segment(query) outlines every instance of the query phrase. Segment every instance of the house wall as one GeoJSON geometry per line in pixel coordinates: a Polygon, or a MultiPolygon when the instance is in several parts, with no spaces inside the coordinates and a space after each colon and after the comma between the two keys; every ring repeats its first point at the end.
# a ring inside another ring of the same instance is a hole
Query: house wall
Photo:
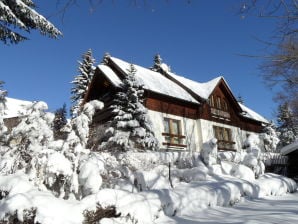
{"type": "Polygon", "coordinates": [[[200,151],[199,136],[198,130],[199,132],[197,120],[183,117],[175,115],[159,112],[151,110],[148,110],[148,114],[152,122],[154,130],[155,130],[155,137],[159,140],[161,148],[161,149],[182,150],[196,151],[200,151]],[[185,135],[184,143],[187,147],[186,148],[178,147],[171,147],[163,145],[162,143],[165,142],[165,136],[162,135],[165,129],[164,124],[164,118],[169,118],[182,121],[181,122],[182,131],[182,135],[185,135]]]}

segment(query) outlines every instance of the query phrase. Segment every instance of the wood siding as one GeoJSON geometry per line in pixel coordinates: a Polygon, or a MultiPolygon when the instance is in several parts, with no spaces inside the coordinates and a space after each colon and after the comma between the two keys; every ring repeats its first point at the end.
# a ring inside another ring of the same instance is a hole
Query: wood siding
{"type": "Polygon", "coordinates": [[[151,110],[169,114],[171,114],[179,116],[193,119],[197,119],[198,117],[198,109],[195,108],[190,106],[184,105],[179,105],[174,103],[166,102],[163,101],[158,99],[151,98],[147,98],[145,102],[146,109],[147,108],[151,110]]]}

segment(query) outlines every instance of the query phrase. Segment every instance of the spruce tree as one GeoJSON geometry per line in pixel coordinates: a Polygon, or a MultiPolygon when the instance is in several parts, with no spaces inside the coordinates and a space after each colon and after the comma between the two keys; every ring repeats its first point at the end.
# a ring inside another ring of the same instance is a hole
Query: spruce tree
{"type": "Polygon", "coordinates": [[[296,121],[295,120],[295,116],[293,116],[293,113],[290,108],[288,103],[287,102],[283,104],[281,104],[278,108],[278,112],[277,119],[278,125],[277,130],[279,133],[280,142],[279,146],[283,147],[284,146],[290,144],[296,140],[297,140],[298,136],[298,126],[296,121]]]}
{"type": "Polygon", "coordinates": [[[149,68],[152,70],[158,72],[160,72],[161,68],[162,60],[161,56],[158,54],[157,53],[154,57],[154,63],[153,67],[149,68]]]}
{"type": "Polygon", "coordinates": [[[116,95],[113,103],[111,107],[113,116],[110,126],[107,130],[104,137],[105,141],[101,145],[103,149],[109,149],[125,151],[130,149],[145,150],[158,150],[158,142],[154,135],[151,123],[147,114],[147,109],[143,106],[144,94],[143,86],[136,80],[135,75],[136,71],[134,66],[131,65],[126,76],[123,80],[122,88],[116,95]]]}
{"type": "Polygon", "coordinates": [[[62,34],[56,27],[36,11],[35,12],[36,6],[32,0],[0,0],[0,40],[6,44],[10,43],[15,44],[27,39],[20,31],[24,31],[28,33],[32,30],[39,30],[42,35],[47,35],[52,38],[56,38],[62,34]]]}
{"type": "Polygon", "coordinates": [[[86,53],[82,55],[82,62],[77,62],[79,63],[78,74],[71,83],[74,85],[71,89],[71,95],[72,93],[71,99],[72,103],[71,112],[72,117],[74,117],[78,115],[81,105],[86,93],[94,73],[93,65],[95,64],[95,59],[93,58],[92,51],[90,48],[86,53]]]}
{"type": "Polygon", "coordinates": [[[54,138],[57,139],[66,139],[66,133],[62,131],[62,129],[67,123],[67,118],[66,120],[67,113],[66,109],[66,105],[64,102],[63,106],[55,111],[55,116],[53,122],[53,126],[54,138]]]}

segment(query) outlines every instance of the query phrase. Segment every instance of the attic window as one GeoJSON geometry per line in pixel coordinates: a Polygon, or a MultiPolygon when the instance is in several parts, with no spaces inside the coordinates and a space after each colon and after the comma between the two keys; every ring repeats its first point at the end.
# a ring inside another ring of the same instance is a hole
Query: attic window
{"type": "Polygon", "coordinates": [[[214,99],[213,95],[211,95],[209,101],[210,106],[213,107],[214,107],[214,99]]]}
{"type": "Polygon", "coordinates": [[[221,109],[222,105],[221,107],[221,98],[219,97],[217,97],[216,105],[218,109],[221,109]]]}
{"type": "Polygon", "coordinates": [[[228,106],[227,102],[223,99],[222,102],[223,109],[224,111],[228,111],[228,106]]]}
{"type": "Polygon", "coordinates": [[[182,135],[182,131],[181,122],[182,121],[168,118],[164,118],[164,133],[163,131],[162,135],[165,136],[165,142],[162,144],[164,145],[180,147],[185,147],[187,146],[183,144],[185,136],[182,135]]]}

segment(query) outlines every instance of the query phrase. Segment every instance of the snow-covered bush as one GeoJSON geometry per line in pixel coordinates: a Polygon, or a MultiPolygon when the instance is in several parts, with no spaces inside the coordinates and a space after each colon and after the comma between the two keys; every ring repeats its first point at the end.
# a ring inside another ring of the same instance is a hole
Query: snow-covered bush
{"type": "Polygon", "coordinates": [[[203,144],[201,154],[201,156],[205,164],[209,166],[217,164],[217,156],[218,152],[217,147],[217,139],[214,138],[204,143],[203,144]]]}
{"type": "Polygon", "coordinates": [[[260,138],[263,142],[263,146],[265,150],[265,151],[270,152],[276,152],[277,150],[277,146],[280,140],[279,141],[278,135],[276,132],[275,128],[273,124],[266,126],[263,131],[260,135],[260,138]]]}

